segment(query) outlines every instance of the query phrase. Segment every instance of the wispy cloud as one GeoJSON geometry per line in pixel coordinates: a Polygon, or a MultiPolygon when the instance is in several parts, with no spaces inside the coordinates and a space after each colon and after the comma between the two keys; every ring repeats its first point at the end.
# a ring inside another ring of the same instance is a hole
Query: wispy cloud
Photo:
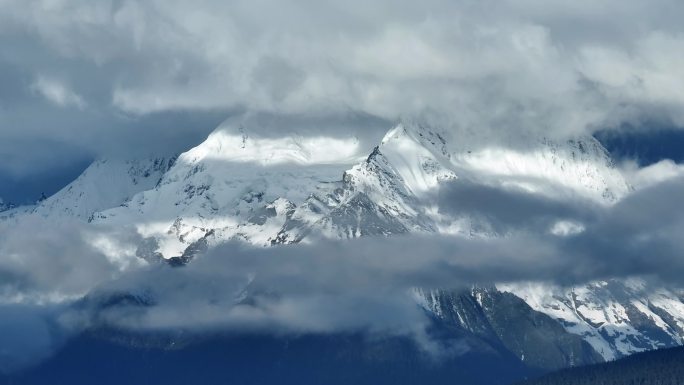
{"type": "Polygon", "coordinates": [[[31,86],[31,90],[39,94],[51,102],[61,107],[75,107],[79,109],[82,109],[86,107],[86,103],[82,97],[63,83],[57,80],[39,76],[31,86]]]}

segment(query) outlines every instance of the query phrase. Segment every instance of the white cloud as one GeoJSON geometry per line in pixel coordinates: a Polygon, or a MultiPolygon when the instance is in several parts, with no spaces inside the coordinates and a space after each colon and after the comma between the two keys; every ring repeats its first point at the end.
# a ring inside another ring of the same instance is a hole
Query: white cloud
{"type": "Polygon", "coordinates": [[[129,270],[134,270],[145,263],[129,251],[140,240],[135,231],[130,229],[95,228],[77,220],[60,220],[59,224],[37,217],[28,216],[11,220],[0,221],[0,300],[0,304],[13,303],[24,303],[37,304],[56,303],[78,299],[98,285],[111,280],[129,270]],[[116,251],[112,248],[113,243],[117,245],[116,251]]]}
{"type": "Polygon", "coordinates": [[[580,233],[584,231],[585,229],[584,225],[580,223],[571,221],[560,220],[555,223],[554,224],[549,231],[551,234],[559,236],[566,236],[575,235],[580,233]]]}
{"type": "Polygon", "coordinates": [[[621,166],[623,174],[625,175],[629,183],[636,188],[643,188],[663,182],[667,180],[679,177],[684,176],[684,165],[676,163],[670,159],[666,159],[645,167],[639,167],[634,161],[627,162],[621,166]]]}
{"type": "Polygon", "coordinates": [[[83,98],[63,83],[57,80],[39,76],[31,85],[31,90],[39,94],[51,102],[61,107],[75,107],[79,109],[82,109],[87,105],[83,98]]]}

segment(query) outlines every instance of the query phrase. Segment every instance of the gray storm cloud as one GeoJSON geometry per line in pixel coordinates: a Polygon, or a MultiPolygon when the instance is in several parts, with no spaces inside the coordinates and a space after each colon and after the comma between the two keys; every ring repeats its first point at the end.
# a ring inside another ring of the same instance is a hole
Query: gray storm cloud
{"type": "Polygon", "coordinates": [[[242,110],[309,116],[352,112],[391,121],[403,116],[421,119],[489,140],[502,136],[541,132],[548,136],[584,133],[629,122],[639,127],[644,121],[659,121],[666,125],[682,126],[684,73],[679,64],[684,58],[684,28],[676,16],[683,13],[684,5],[673,0],[617,2],[563,1],[405,1],[348,2],[322,1],[202,1],[191,4],[179,1],[9,1],[0,2],[0,40],[7,49],[0,55],[3,83],[0,100],[7,108],[0,109],[0,154],[7,153],[13,160],[0,166],[20,174],[49,166],[43,150],[50,145],[55,161],[73,161],[76,156],[128,155],[131,148],[175,152],[202,137],[218,123],[212,113],[225,117],[242,110]],[[18,142],[35,143],[31,152],[16,150],[18,142]],[[186,121],[178,121],[177,114],[190,114],[186,121]]]}

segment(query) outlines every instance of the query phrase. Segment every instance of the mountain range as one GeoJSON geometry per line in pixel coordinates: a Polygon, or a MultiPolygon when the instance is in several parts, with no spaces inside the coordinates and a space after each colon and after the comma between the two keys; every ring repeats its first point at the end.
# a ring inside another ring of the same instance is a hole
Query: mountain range
{"type": "MultiPolygon", "coordinates": [[[[555,200],[579,199],[597,207],[614,205],[633,190],[604,148],[593,136],[560,141],[548,138],[520,138],[503,141],[495,146],[482,146],[441,129],[407,121],[396,124],[374,148],[365,148],[358,139],[304,135],[293,129],[275,136],[260,128],[258,119],[227,120],[201,144],[175,156],[146,159],[100,159],[92,163],[78,178],[58,192],[33,206],[5,207],[0,211],[0,220],[9,223],[33,216],[48,220],[75,219],[91,225],[133,226],[141,238],[134,255],[151,263],[187,264],[211,247],[235,240],[264,248],[296,243],[314,243],[322,239],[348,240],[363,237],[395,237],[407,234],[435,234],[472,238],[500,238],[516,233],[517,227],[469,209],[467,200],[448,210],[439,209],[442,188],[475,185],[511,189],[555,200]]],[[[459,329],[537,370],[549,370],[613,360],[647,350],[681,345],[684,334],[684,292],[654,287],[642,278],[590,282],[579,286],[565,287],[543,282],[490,282],[455,291],[415,288],[416,303],[442,325],[459,329]]],[[[560,220],[542,218],[535,227],[561,238],[584,230],[581,223],[573,219],[560,220]]],[[[498,205],[494,196],[486,205],[498,205]]]]}

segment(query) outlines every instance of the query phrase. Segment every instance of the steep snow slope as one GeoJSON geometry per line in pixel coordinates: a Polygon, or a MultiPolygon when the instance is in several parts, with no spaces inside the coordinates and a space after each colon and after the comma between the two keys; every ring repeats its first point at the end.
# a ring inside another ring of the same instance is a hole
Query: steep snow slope
{"type": "Polygon", "coordinates": [[[613,165],[611,159],[598,141],[591,136],[562,143],[558,143],[545,139],[541,139],[526,150],[497,148],[487,148],[454,155],[454,163],[479,178],[487,178],[495,180],[502,185],[511,185],[520,187],[531,192],[551,195],[573,193],[606,204],[614,203],[628,192],[629,188],[624,178],[613,165]]]}
{"type": "Polygon", "coordinates": [[[33,209],[33,213],[42,217],[57,219],[61,217],[68,217],[87,220],[96,212],[120,205],[132,197],[135,193],[153,188],[173,163],[173,159],[161,158],[134,160],[120,160],[104,159],[95,161],[75,180],[55,194],[42,201],[33,209]]]}
{"type": "Polygon", "coordinates": [[[605,150],[597,140],[591,137],[585,137],[560,143],[545,138],[533,139],[524,145],[507,146],[500,144],[484,147],[470,148],[445,133],[416,124],[400,124],[385,136],[381,149],[414,192],[419,193],[433,189],[436,185],[435,177],[428,177],[428,183],[419,183],[427,175],[432,176],[446,173],[453,174],[473,180],[505,186],[516,186],[531,192],[550,195],[572,192],[600,202],[612,203],[627,193],[629,189],[623,177],[613,164],[605,150]],[[409,147],[425,149],[430,153],[415,151],[404,151],[409,147]],[[418,158],[419,164],[405,167],[418,158]]]}

